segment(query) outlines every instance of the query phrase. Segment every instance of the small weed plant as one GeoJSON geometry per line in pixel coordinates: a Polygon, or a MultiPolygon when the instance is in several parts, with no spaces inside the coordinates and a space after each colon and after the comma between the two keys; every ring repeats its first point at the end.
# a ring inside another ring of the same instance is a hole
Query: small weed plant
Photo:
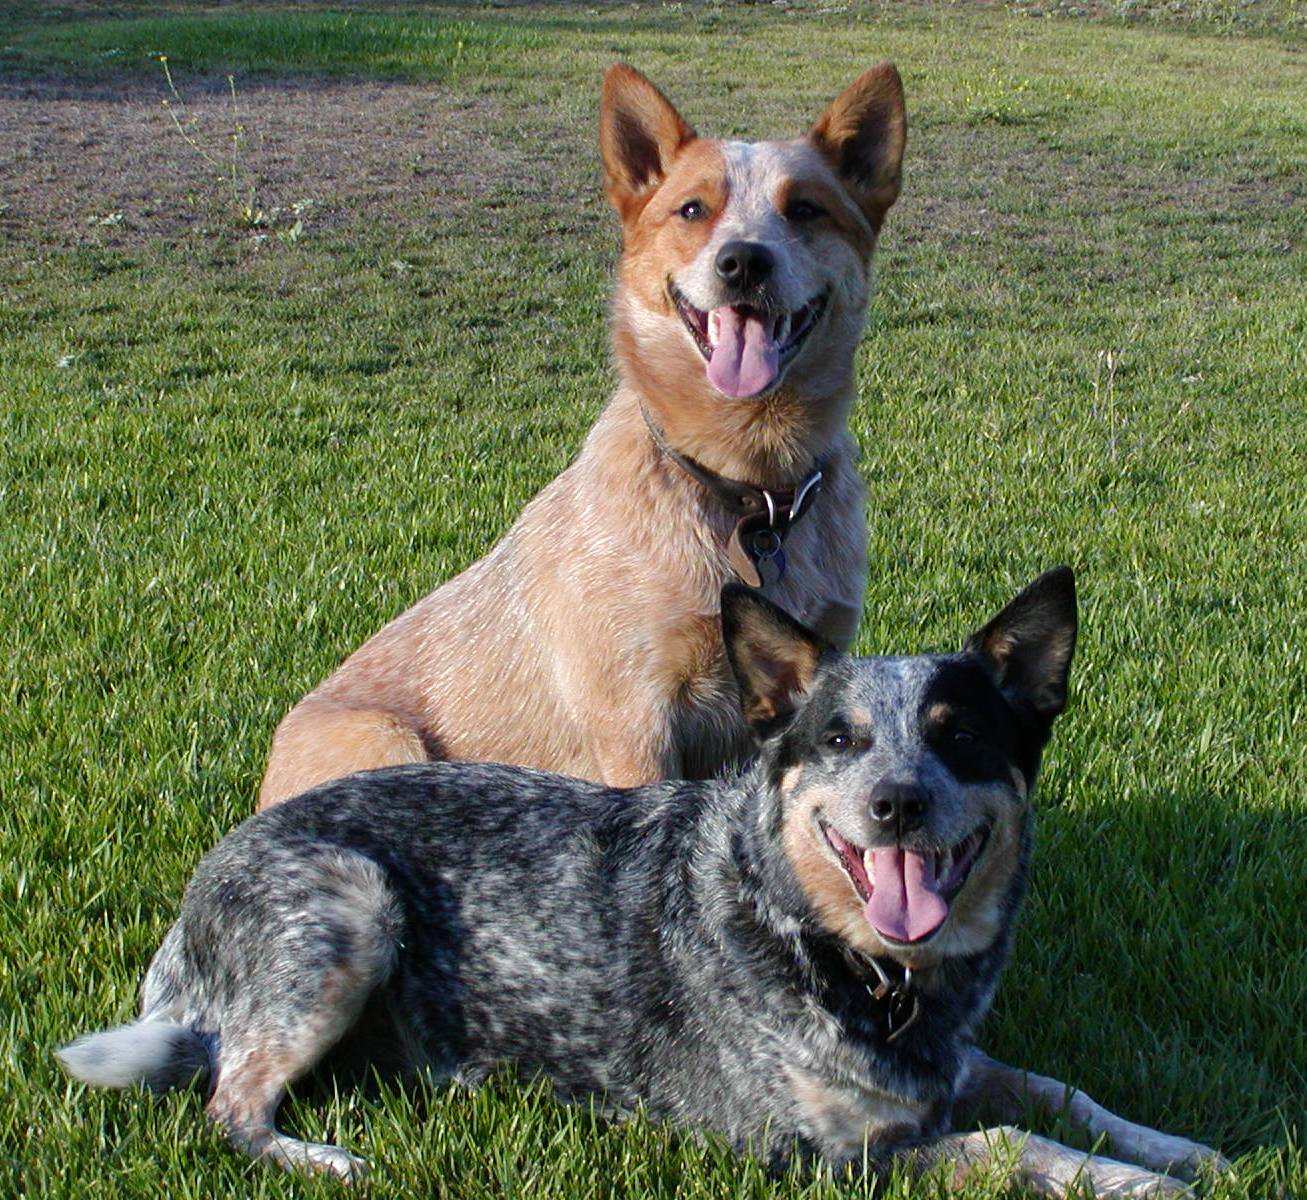
{"type": "Polygon", "coordinates": [[[259,181],[247,158],[249,130],[241,115],[235,76],[226,74],[227,93],[225,129],[216,133],[206,128],[203,120],[190,108],[177,87],[167,54],[158,54],[158,58],[169,93],[160,101],[174,128],[186,144],[210,171],[224,208],[239,229],[251,231],[257,243],[274,233],[284,242],[296,243],[304,233],[306,220],[317,207],[317,201],[306,199],[287,205],[264,204],[259,197],[259,181]]]}

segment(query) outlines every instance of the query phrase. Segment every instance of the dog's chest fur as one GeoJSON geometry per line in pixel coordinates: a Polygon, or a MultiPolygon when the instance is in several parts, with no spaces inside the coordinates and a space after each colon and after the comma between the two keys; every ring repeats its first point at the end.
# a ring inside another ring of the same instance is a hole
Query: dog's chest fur
{"type": "MultiPolygon", "coordinates": [[[[736,687],[724,657],[718,609],[721,586],[735,577],[726,547],[737,519],[713,496],[658,451],[647,436],[634,394],[621,393],[593,429],[578,463],[577,479],[566,474],[540,498],[562,513],[573,511],[588,540],[624,549],[622,604],[609,606],[605,596],[589,595],[586,604],[600,609],[594,620],[613,641],[613,666],[628,691],[661,696],[677,758],[672,775],[707,778],[750,754],[752,743],[739,711],[736,687]]],[[[856,448],[850,435],[836,437],[822,459],[822,488],[784,541],[785,573],[763,593],[843,649],[853,640],[866,576],[865,490],[854,465],[856,448]]],[[[648,737],[648,730],[631,730],[632,737],[648,737]]]]}

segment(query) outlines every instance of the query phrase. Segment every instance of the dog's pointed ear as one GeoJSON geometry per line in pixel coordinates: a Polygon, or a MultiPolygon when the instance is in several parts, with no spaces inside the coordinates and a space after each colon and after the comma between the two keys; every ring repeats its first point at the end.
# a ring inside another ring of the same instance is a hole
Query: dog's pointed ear
{"type": "Polygon", "coordinates": [[[722,592],[722,625],[727,657],[739,687],[743,714],[755,737],[761,742],[787,724],[809,693],[824,655],[835,652],[829,645],[759,593],[743,585],[731,583],[722,592]]]}
{"type": "Polygon", "coordinates": [[[964,649],[975,654],[986,664],[1003,694],[1050,723],[1065,707],[1068,671],[1077,636],[1077,610],[1074,577],[1070,567],[1058,566],[1040,575],[983,628],[969,638],[964,649]]]}
{"type": "Polygon", "coordinates": [[[885,214],[899,195],[903,154],[906,138],[906,115],[901,79],[895,67],[886,61],[864,73],[832,101],[808,134],[808,140],[822,153],[856,200],[874,229],[879,230],[885,214]]]}
{"type": "Polygon", "coordinates": [[[600,146],[605,175],[605,192],[624,223],[635,217],[652,191],[665,176],[677,151],[697,135],[672,105],[644,75],[624,63],[611,66],[604,77],[600,114],[600,146]]]}

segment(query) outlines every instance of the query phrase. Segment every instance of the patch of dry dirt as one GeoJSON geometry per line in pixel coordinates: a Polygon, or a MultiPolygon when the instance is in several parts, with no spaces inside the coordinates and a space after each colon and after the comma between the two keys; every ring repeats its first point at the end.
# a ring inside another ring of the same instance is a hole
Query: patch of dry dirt
{"type": "Polygon", "coordinates": [[[301,216],[316,229],[357,220],[411,221],[421,219],[442,203],[468,203],[495,178],[551,175],[538,154],[512,149],[486,133],[501,117],[498,97],[454,94],[437,86],[358,81],[264,80],[238,85],[234,101],[225,79],[186,84],[181,105],[160,82],[83,86],[54,81],[0,82],[0,232],[30,240],[68,244],[91,240],[124,245],[153,239],[174,240],[207,225],[238,226],[260,212],[270,228],[285,229],[301,216]],[[179,131],[169,112],[176,114],[187,136],[179,131]],[[241,133],[233,162],[233,133],[241,133]]]}
{"type": "MultiPolygon", "coordinates": [[[[225,77],[181,82],[183,105],[160,79],[91,85],[55,80],[0,82],[0,236],[46,245],[132,245],[155,240],[173,243],[198,230],[249,234],[289,231],[299,219],[310,232],[381,222],[436,234],[483,208],[511,207],[527,196],[565,211],[601,208],[594,136],[554,109],[511,101],[502,94],[460,90],[443,85],[297,78],[238,82],[234,102],[225,77]],[[233,169],[232,133],[242,132],[233,169]]],[[[1229,180],[1212,169],[1181,172],[1147,161],[1119,162],[1105,175],[1101,162],[1032,145],[1028,131],[986,126],[925,130],[910,143],[909,185],[894,218],[895,238],[904,244],[1030,223],[1028,212],[1004,212],[1003,195],[1072,195],[1083,208],[1109,212],[1126,200],[1247,217],[1249,208],[1279,211],[1302,196],[1282,180],[1229,180]]]]}

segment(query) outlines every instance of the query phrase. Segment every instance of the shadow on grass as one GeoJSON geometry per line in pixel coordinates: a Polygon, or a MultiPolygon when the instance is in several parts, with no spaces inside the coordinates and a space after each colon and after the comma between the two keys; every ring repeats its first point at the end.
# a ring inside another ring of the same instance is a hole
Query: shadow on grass
{"type": "MultiPolygon", "coordinates": [[[[322,11],[266,14],[246,11],[184,13],[24,24],[16,23],[0,53],[0,71],[18,80],[56,76],[70,93],[156,71],[161,55],[178,71],[203,74],[349,77],[408,82],[448,82],[491,74],[500,80],[535,77],[539,70],[538,54],[574,39],[666,32],[666,18],[655,10],[625,12],[619,17],[541,15],[459,18],[439,9],[417,10],[409,6],[395,13],[322,11]]],[[[555,71],[565,71],[565,61],[554,64],[555,71]]]]}
{"type": "Polygon", "coordinates": [[[1126,1117],[1221,1146],[1230,1155],[1307,1142],[1307,1120],[1297,1099],[1307,1094],[1299,1013],[1307,1011],[1307,944],[1299,914],[1307,908],[1307,816],[1286,807],[1236,809],[1231,798],[1208,791],[1164,791],[1105,813],[1101,805],[1080,813],[1044,803],[1038,816],[1034,878],[1017,945],[981,1043],[999,1058],[1072,1083],[1126,1117]]]}

